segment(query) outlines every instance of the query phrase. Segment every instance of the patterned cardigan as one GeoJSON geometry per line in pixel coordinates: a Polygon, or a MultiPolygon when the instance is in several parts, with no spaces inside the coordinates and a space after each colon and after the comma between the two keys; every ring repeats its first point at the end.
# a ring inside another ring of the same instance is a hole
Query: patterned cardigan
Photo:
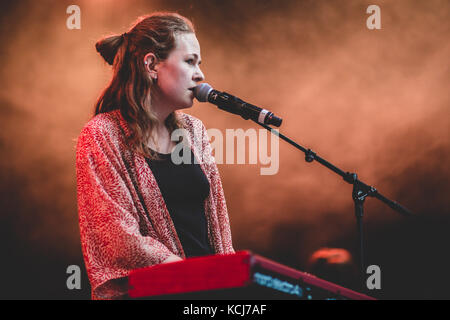
{"type": "MultiPolygon", "coordinates": [[[[119,110],[97,115],[88,122],[81,132],[77,144],[76,166],[77,176],[77,194],[81,242],[83,255],[92,290],[92,299],[111,299],[123,297],[127,292],[127,277],[131,270],[160,263],[172,254],[185,258],[183,249],[157,183],[144,157],[127,146],[126,139],[130,134],[130,130],[119,110]]],[[[207,221],[209,241],[216,253],[224,254],[233,253],[230,225],[224,194],[218,170],[214,160],[205,127],[199,119],[181,112],[177,112],[187,136],[187,141],[206,176],[210,184],[210,193],[205,202],[205,213],[207,221]]]]}

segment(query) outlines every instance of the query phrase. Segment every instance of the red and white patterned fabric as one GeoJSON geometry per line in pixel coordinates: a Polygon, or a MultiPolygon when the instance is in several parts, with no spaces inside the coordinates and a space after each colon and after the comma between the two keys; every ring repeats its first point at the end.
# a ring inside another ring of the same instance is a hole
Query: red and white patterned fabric
{"type": "MultiPolygon", "coordinates": [[[[131,270],[160,263],[172,254],[185,258],[184,252],[156,181],[144,157],[130,148],[125,141],[130,134],[130,129],[118,110],[97,115],[88,122],[81,132],[77,144],[76,166],[77,174],[77,192],[80,232],[83,256],[91,285],[93,299],[111,299],[123,297],[127,292],[126,278],[131,270]]],[[[192,116],[179,112],[177,114],[187,132],[187,141],[210,183],[210,194],[205,201],[205,211],[208,228],[208,239],[216,253],[234,253],[228,216],[224,194],[217,166],[211,154],[211,148],[205,127],[200,120],[192,116]]]]}

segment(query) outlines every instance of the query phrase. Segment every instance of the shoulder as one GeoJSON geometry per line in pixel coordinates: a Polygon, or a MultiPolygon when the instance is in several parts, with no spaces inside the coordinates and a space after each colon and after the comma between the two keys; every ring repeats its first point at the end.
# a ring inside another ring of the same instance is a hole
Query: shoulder
{"type": "Polygon", "coordinates": [[[206,130],[204,125],[202,121],[199,119],[191,115],[178,111],[177,114],[178,118],[182,124],[183,128],[194,134],[198,134],[202,133],[206,130]]]}
{"type": "Polygon", "coordinates": [[[111,111],[113,112],[102,113],[95,116],[87,122],[81,131],[78,140],[78,144],[85,142],[95,142],[106,141],[111,142],[118,141],[123,135],[120,124],[120,120],[118,116],[118,111],[111,111]]]}
{"type": "Polygon", "coordinates": [[[203,124],[201,120],[189,114],[179,111],[177,111],[177,115],[179,118],[179,119],[184,126],[188,126],[192,127],[199,126],[203,126],[203,124]]]}
{"type": "Polygon", "coordinates": [[[86,134],[96,135],[101,136],[112,136],[117,135],[120,131],[120,121],[118,117],[118,111],[111,111],[113,112],[101,113],[96,115],[88,121],[81,131],[81,135],[86,134]]]}

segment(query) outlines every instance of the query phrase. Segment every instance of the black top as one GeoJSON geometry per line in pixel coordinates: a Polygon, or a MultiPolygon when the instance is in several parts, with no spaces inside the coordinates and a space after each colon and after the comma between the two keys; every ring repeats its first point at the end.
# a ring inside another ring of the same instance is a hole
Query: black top
{"type": "MultiPolygon", "coordinates": [[[[174,225],[184,250],[186,257],[214,254],[214,250],[209,246],[207,224],[205,214],[204,203],[209,194],[210,188],[209,182],[199,164],[194,164],[194,156],[191,149],[191,164],[183,164],[176,165],[171,160],[171,154],[163,154],[157,153],[161,160],[154,160],[146,159],[149,166],[157,182],[174,225]]],[[[180,154],[182,157],[182,150],[180,154]]]]}

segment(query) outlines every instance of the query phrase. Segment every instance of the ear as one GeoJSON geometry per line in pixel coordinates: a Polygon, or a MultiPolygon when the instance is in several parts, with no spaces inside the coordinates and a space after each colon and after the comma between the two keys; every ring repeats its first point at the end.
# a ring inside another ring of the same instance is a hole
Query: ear
{"type": "Polygon", "coordinates": [[[144,64],[146,69],[149,73],[152,78],[156,78],[157,77],[157,73],[159,61],[157,57],[156,57],[154,53],[149,53],[145,55],[144,60],[144,64]]]}

